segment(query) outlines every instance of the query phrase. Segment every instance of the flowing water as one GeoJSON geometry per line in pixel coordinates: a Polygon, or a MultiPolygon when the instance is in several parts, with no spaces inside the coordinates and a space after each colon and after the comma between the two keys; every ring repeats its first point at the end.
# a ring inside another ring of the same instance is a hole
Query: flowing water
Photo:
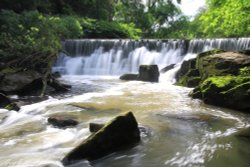
{"type": "MultiPolygon", "coordinates": [[[[250,162],[250,139],[234,136],[237,132],[250,126],[250,116],[241,112],[203,104],[200,100],[191,99],[188,94],[191,89],[172,85],[173,77],[179,66],[162,75],[159,83],[149,83],[137,81],[126,82],[119,80],[118,74],[125,72],[135,72],[139,63],[156,63],[162,67],[174,63],[180,64],[183,60],[194,56],[199,52],[219,46],[225,47],[225,39],[220,39],[215,41],[211,40],[209,44],[201,40],[195,40],[188,43],[181,41],[152,41],[156,44],[144,45],[139,41],[121,41],[117,40],[105,41],[91,40],[87,42],[83,40],[75,41],[68,41],[70,48],[64,47],[66,52],[71,53],[70,57],[62,54],[54,69],[65,73],[61,80],[72,85],[72,90],[64,94],[51,97],[47,100],[39,103],[23,106],[19,112],[0,110],[0,167],[62,167],[60,160],[71,150],[90,135],[88,128],[89,122],[105,123],[119,114],[128,111],[133,112],[140,126],[142,140],[139,144],[130,149],[120,151],[93,162],[84,161],[71,166],[80,167],[90,166],[97,167],[154,167],[175,166],[179,167],[200,166],[212,167],[217,166],[224,167],[233,166],[248,167],[250,162]],[[75,118],[80,122],[79,126],[63,129],[56,128],[47,124],[47,118],[54,115],[68,115],[75,118]],[[70,104],[78,102],[85,108],[76,107],[70,104]],[[149,57],[153,55],[152,61],[145,62],[149,58],[144,59],[143,54],[149,57]],[[134,65],[128,66],[129,62],[134,65]]],[[[236,50],[249,48],[249,39],[229,39],[235,42],[229,48],[236,50]]]]}

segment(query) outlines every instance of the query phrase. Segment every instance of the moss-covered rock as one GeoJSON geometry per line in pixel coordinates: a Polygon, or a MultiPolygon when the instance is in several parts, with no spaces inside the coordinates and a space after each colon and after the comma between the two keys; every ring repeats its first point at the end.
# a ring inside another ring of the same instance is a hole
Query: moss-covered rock
{"type": "Polygon", "coordinates": [[[250,66],[250,57],[244,54],[232,52],[222,52],[217,51],[212,54],[208,55],[204,55],[202,54],[197,56],[197,62],[196,67],[197,67],[199,71],[201,76],[201,80],[203,81],[207,78],[213,76],[235,75],[238,75],[241,68],[248,66],[250,66]]]}
{"type": "Polygon", "coordinates": [[[140,132],[135,118],[132,113],[133,112],[128,112],[124,114],[119,116],[118,116],[112,120],[103,127],[101,129],[84,141],[67,155],[63,159],[62,161],[64,165],[73,164],[71,163],[85,159],[89,160],[93,160],[97,159],[126,147],[133,145],[138,142],[140,141],[140,132]]]}
{"type": "Polygon", "coordinates": [[[248,111],[250,110],[250,77],[232,76],[217,76],[215,77],[211,77],[207,79],[190,93],[190,95],[194,98],[198,98],[202,99],[205,103],[220,106],[239,110],[248,111]]]}
{"type": "Polygon", "coordinates": [[[4,108],[8,110],[13,110],[18,111],[20,109],[19,106],[8,97],[5,95],[1,93],[0,94],[0,108],[4,108]]]}
{"type": "Polygon", "coordinates": [[[196,57],[195,59],[191,59],[183,62],[180,69],[177,73],[176,75],[177,81],[177,85],[189,87],[193,87],[197,86],[200,82],[201,80],[199,71],[196,67],[196,57]]]}
{"type": "Polygon", "coordinates": [[[245,54],[232,52],[227,52],[220,50],[215,49],[217,50],[213,50],[201,53],[196,57],[198,58],[188,60],[183,62],[180,69],[177,74],[176,77],[177,81],[177,85],[192,87],[198,86],[199,83],[201,83],[209,77],[216,76],[234,75],[236,76],[240,74],[240,69],[244,67],[250,67],[250,56],[249,56],[245,54]]]}

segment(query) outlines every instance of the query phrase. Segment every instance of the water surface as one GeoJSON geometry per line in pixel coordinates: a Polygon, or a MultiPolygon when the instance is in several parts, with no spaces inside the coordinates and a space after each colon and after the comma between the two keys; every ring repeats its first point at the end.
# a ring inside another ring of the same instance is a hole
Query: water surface
{"type": "Polygon", "coordinates": [[[142,140],[138,145],[130,149],[114,153],[97,161],[91,162],[84,161],[73,166],[114,167],[120,166],[129,167],[137,167],[141,166],[148,167],[168,167],[176,166],[180,167],[197,166],[202,166],[211,167],[218,166],[222,167],[235,166],[248,167],[250,162],[249,139],[237,137],[234,134],[241,129],[249,126],[250,119],[249,115],[235,111],[207,105],[198,100],[194,100],[188,97],[188,93],[192,89],[175,86],[168,82],[150,83],[135,81],[128,82],[120,81],[116,76],[63,76],[62,80],[73,85],[72,90],[64,95],[56,95],[42,102],[22,107],[20,112],[0,110],[0,167],[29,167],[33,166],[48,167],[59,167],[63,166],[60,161],[67,153],[83,140],[89,136],[88,125],[90,122],[105,123],[119,114],[128,111],[132,111],[140,125],[142,140]],[[80,123],[77,127],[73,128],[61,129],[55,128],[47,124],[47,118],[53,115],[69,115],[77,119],[80,123]],[[80,108],[69,105],[74,102],[81,102],[84,108],[80,108]]]}

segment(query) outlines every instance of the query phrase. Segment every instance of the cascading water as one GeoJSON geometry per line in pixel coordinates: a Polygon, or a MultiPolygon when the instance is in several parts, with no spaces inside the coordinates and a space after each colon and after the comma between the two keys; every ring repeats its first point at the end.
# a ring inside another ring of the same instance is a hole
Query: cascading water
{"type": "Polygon", "coordinates": [[[120,75],[124,73],[136,73],[140,64],[157,64],[160,70],[161,69],[171,64],[177,64],[182,62],[183,60],[195,57],[198,53],[215,48],[222,49],[228,51],[236,51],[250,49],[250,38],[241,38],[237,39],[231,38],[233,39],[197,39],[189,41],[181,40],[142,40],[138,41],[134,40],[102,40],[94,39],[72,40],[67,40],[63,42],[63,47],[64,53],[62,53],[56,63],[54,70],[59,71],[63,74],[76,75],[120,75]]]}

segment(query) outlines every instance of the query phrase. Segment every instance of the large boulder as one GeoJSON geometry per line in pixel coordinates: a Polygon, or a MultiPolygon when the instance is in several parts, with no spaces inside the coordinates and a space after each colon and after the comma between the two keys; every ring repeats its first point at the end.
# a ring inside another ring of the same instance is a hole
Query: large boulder
{"type": "Polygon", "coordinates": [[[240,71],[241,68],[246,67],[250,67],[250,56],[247,55],[242,53],[228,52],[227,52],[220,50],[213,50],[201,53],[196,57],[198,58],[188,60],[183,62],[180,69],[176,74],[177,84],[182,86],[193,87],[197,86],[209,77],[214,76],[236,75],[239,75],[240,71]]]}
{"type": "Polygon", "coordinates": [[[5,95],[1,93],[0,94],[0,108],[5,108],[5,109],[18,111],[20,109],[18,105],[11,100],[10,98],[5,95]]]}
{"type": "Polygon", "coordinates": [[[139,80],[143,81],[154,82],[158,82],[159,80],[159,70],[157,65],[140,65],[139,70],[139,77],[138,75],[139,80]]]}
{"type": "Polygon", "coordinates": [[[78,146],[65,156],[62,161],[64,165],[73,164],[71,163],[85,159],[92,161],[90,160],[95,160],[109,154],[124,148],[131,146],[140,141],[140,133],[137,122],[135,118],[132,113],[133,112],[128,112],[126,113],[118,116],[112,120],[103,127],[101,129],[84,141],[78,146]]]}
{"type": "Polygon", "coordinates": [[[0,92],[2,92],[6,94],[13,94],[24,95],[35,94],[39,94],[39,93],[43,87],[42,77],[38,72],[34,71],[19,71],[21,72],[5,73],[3,76],[1,81],[0,82],[0,92]]]}
{"type": "Polygon", "coordinates": [[[197,98],[201,99],[205,102],[204,103],[230,108],[249,112],[250,110],[250,77],[234,76],[218,76],[214,77],[211,77],[207,79],[201,84],[193,90],[190,94],[193,98],[197,98]]]}
{"type": "Polygon", "coordinates": [[[203,81],[209,77],[214,76],[236,75],[240,74],[240,69],[244,67],[250,67],[250,56],[241,53],[229,52],[215,51],[211,51],[211,54],[202,54],[198,55],[197,62],[196,66],[200,73],[201,79],[203,81]]]}
{"type": "Polygon", "coordinates": [[[1,92],[8,95],[12,94],[16,94],[22,96],[30,95],[35,96],[40,96],[43,90],[47,90],[46,91],[47,94],[50,90],[61,91],[68,91],[71,86],[69,85],[64,84],[60,82],[51,74],[49,74],[44,80],[44,75],[34,70],[29,70],[25,71],[18,69],[8,68],[6,68],[0,71],[0,92],[1,92]],[[47,81],[47,84],[49,89],[44,89],[45,87],[44,81],[47,81]]]}

